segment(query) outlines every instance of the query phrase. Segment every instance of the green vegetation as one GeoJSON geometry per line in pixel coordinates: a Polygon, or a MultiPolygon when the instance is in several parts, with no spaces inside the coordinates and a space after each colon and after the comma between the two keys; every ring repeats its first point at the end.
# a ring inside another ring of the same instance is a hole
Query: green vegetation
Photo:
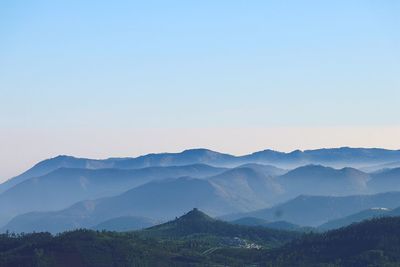
{"type": "Polygon", "coordinates": [[[215,245],[223,246],[225,241],[225,243],[241,243],[236,240],[240,240],[248,242],[264,247],[276,247],[294,239],[295,238],[300,236],[301,234],[296,232],[284,231],[270,229],[263,227],[252,227],[232,224],[218,220],[212,218],[197,209],[194,209],[185,215],[170,222],[149,228],[140,232],[140,235],[144,237],[161,238],[168,240],[195,240],[199,239],[203,241],[217,240],[219,242],[215,245]]]}
{"type": "Polygon", "coordinates": [[[347,227],[320,234],[309,234],[298,240],[292,242],[259,258],[266,262],[273,262],[275,266],[349,266],[354,267],[361,266],[399,266],[400,260],[400,217],[384,217],[365,221],[357,224],[353,224],[347,227]]]}
{"type": "Polygon", "coordinates": [[[7,233],[0,236],[0,266],[24,267],[35,266],[147,266],[357,266],[397,266],[400,261],[400,217],[379,218],[320,234],[313,233],[303,234],[296,232],[279,231],[262,227],[255,227],[235,225],[213,219],[198,210],[194,210],[179,218],[170,222],[140,231],[119,233],[115,232],[84,230],[71,231],[54,236],[48,233],[37,233],[16,235],[7,233]]]}

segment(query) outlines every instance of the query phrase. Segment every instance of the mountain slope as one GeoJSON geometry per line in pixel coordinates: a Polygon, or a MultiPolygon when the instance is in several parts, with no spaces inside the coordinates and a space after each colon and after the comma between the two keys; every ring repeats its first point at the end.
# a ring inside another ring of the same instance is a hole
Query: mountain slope
{"type": "Polygon", "coordinates": [[[269,222],[269,221],[263,219],[252,217],[244,217],[233,221],[230,221],[230,223],[239,225],[252,226],[261,226],[273,229],[283,230],[292,231],[297,231],[302,229],[303,228],[299,226],[288,222],[282,221],[269,222]]]}
{"type": "Polygon", "coordinates": [[[334,266],[353,267],[376,266],[397,266],[400,261],[400,217],[374,219],[339,229],[319,234],[310,233],[302,236],[293,232],[278,231],[257,227],[236,226],[215,220],[197,211],[192,211],[180,218],[162,225],[141,231],[125,233],[101,232],[82,230],[68,232],[55,236],[45,233],[39,233],[20,235],[0,235],[0,265],[5,267],[24,266],[60,266],[64,267],[103,266],[210,266],[334,266]],[[263,244],[252,250],[254,244],[263,244]]]}
{"type": "Polygon", "coordinates": [[[265,175],[264,172],[253,166],[247,167],[240,167],[232,169],[215,176],[208,179],[215,187],[219,189],[224,198],[228,199],[237,206],[248,210],[252,210],[268,206],[276,202],[279,197],[283,192],[283,190],[273,177],[265,175]]]}
{"type": "Polygon", "coordinates": [[[358,195],[338,197],[324,196],[300,196],[286,202],[273,207],[252,212],[235,214],[221,217],[226,220],[232,220],[243,217],[254,217],[264,219],[270,221],[278,221],[282,220],[303,226],[318,226],[331,220],[342,218],[364,210],[376,207],[384,207],[390,209],[398,207],[400,200],[400,192],[389,192],[372,195],[358,195]]]}
{"type": "Polygon", "coordinates": [[[288,172],[287,171],[287,170],[271,165],[267,165],[255,163],[248,163],[235,167],[238,168],[248,168],[252,169],[257,172],[261,173],[267,176],[271,176],[274,177],[282,175],[288,172]]]}
{"type": "Polygon", "coordinates": [[[400,161],[398,160],[399,161],[390,162],[376,165],[361,167],[360,170],[371,173],[380,171],[381,170],[391,169],[396,168],[400,168],[400,161]]]}
{"type": "Polygon", "coordinates": [[[97,160],[80,158],[76,158],[69,156],[60,156],[40,162],[30,169],[22,174],[11,179],[0,185],[0,193],[27,179],[44,175],[59,168],[83,168],[94,169],[109,168],[134,169],[155,166],[187,165],[200,163],[218,166],[226,166],[233,167],[241,164],[252,163],[271,164],[279,167],[290,168],[308,164],[321,164],[336,167],[342,167],[346,166],[361,167],[390,163],[399,161],[400,157],[400,150],[389,150],[373,148],[353,148],[343,147],[339,148],[308,150],[303,151],[297,150],[287,153],[270,150],[265,150],[242,156],[234,156],[205,149],[192,149],[177,153],[169,153],[149,154],[134,158],[112,158],[101,160],[97,160]]]}
{"type": "Polygon", "coordinates": [[[198,210],[194,209],[181,217],[169,222],[145,230],[125,233],[105,232],[98,232],[86,230],[78,230],[53,236],[47,233],[37,233],[22,235],[0,235],[0,265],[5,267],[12,266],[74,266],[78,267],[89,266],[172,266],[219,266],[223,264],[218,261],[225,260],[224,265],[235,266],[242,266],[241,261],[231,261],[229,255],[220,257],[215,261],[210,258],[224,248],[231,248],[240,253],[247,251],[259,251],[250,248],[269,248],[279,246],[299,237],[299,233],[268,229],[260,227],[249,227],[229,224],[212,218],[198,210]]]}
{"type": "Polygon", "coordinates": [[[242,157],[244,160],[257,163],[271,164],[276,166],[293,168],[301,165],[312,164],[318,164],[340,168],[351,166],[354,167],[362,167],[368,165],[381,164],[399,161],[400,157],[400,150],[390,150],[375,148],[359,148],[342,147],[338,148],[332,148],[309,150],[299,151],[301,150],[296,150],[289,153],[285,153],[271,150],[266,150],[253,153],[242,157]]]}
{"type": "Polygon", "coordinates": [[[192,149],[177,153],[170,153],[150,154],[134,158],[112,158],[100,160],[96,160],[83,158],[77,158],[70,156],[64,156],[64,155],[42,161],[37,164],[22,174],[12,178],[0,185],[0,193],[5,191],[13,186],[30,178],[42,176],[60,168],[100,169],[108,169],[112,168],[121,169],[137,169],[149,167],[166,166],[178,166],[198,164],[208,164],[221,166],[226,165],[233,164],[237,161],[236,157],[205,149],[192,149]]]}
{"type": "MultiPolygon", "coordinates": [[[[121,216],[140,216],[164,220],[179,215],[186,210],[196,207],[201,208],[213,215],[220,215],[226,213],[238,211],[247,211],[270,206],[279,195],[282,190],[272,177],[264,175],[265,169],[259,170],[259,166],[250,166],[231,169],[209,178],[195,179],[185,178],[168,180],[142,185],[121,195],[92,201],[88,200],[67,209],[52,213],[44,212],[38,224],[34,224],[40,214],[32,213],[17,217],[6,226],[11,230],[20,231],[28,227],[26,231],[35,229],[46,230],[48,225],[52,231],[71,229],[81,226],[88,227],[110,218],[121,216]],[[51,227],[50,222],[56,225],[51,227]],[[60,215],[62,219],[57,219],[60,215]],[[24,220],[30,224],[25,224],[24,220]]],[[[26,185],[21,192],[29,192],[25,196],[21,194],[10,194],[24,199],[19,206],[13,205],[14,211],[19,207],[18,212],[36,210],[40,211],[53,210],[67,204],[73,204],[72,200],[81,200],[89,198],[93,198],[101,193],[110,195],[127,188],[136,186],[147,180],[155,180],[160,178],[164,175],[173,175],[189,173],[199,176],[207,174],[220,172],[226,169],[210,167],[206,165],[190,165],[192,166],[156,167],[135,170],[83,170],[65,169],[56,171],[55,173],[76,173],[68,177],[51,175],[46,179],[30,179],[16,186],[14,190],[26,185]],[[48,188],[54,188],[54,191],[47,192],[48,188]],[[113,175],[107,175],[107,171],[113,173],[113,175]],[[80,175],[86,172],[86,176],[80,175]]],[[[4,210],[10,206],[3,206],[4,210]]]]}
{"type": "Polygon", "coordinates": [[[280,231],[259,227],[251,227],[232,224],[215,219],[196,209],[195,209],[172,221],[143,230],[140,234],[147,237],[168,239],[185,238],[195,238],[200,235],[205,235],[221,237],[229,237],[232,239],[239,238],[269,246],[281,244],[299,236],[299,234],[285,231],[280,231]]]}
{"type": "Polygon", "coordinates": [[[240,210],[219,194],[218,190],[208,181],[203,179],[183,178],[151,182],[137,187],[117,196],[79,202],[66,209],[54,212],[34,212],[16,216],[2,229],[15,231],[19,232],[44,231],[56,232],[83,227],[90,227],[109,219],[122,216],[140,216],[160,220],[164,220],[172,218],[183,213],[187,210],[197,207],[201,208],[211,214],[218,215],[229,212],[240,210]]]}
{"type": "Polygon", "coordinates": [[[154,166],[177,166],[195,164],[205,164],[219,166],[224,166],[233,164],[237,161],[237,157],[227,154],[225,154],[210,150],[206,149],[188,149],[190,150],[185,150],[179,153],[170,153],[150,154],[142,156],[135,158],[129,158],[117,160],[115,163],[115,168],[140,168],[154,166]]]}
{"type": "Polygon", "coordinates": [[[21,182],[22,182],[30,178],[42,176],[47,174],[57,169],[62,168],[86,168],[90,169],[105,168],[111,168],[113,163],[106,160],[94,160],[90,159],[78,158],[67,156],[62,155],[57,157],[45,160],[38,163],[34,166],[25,172],[4,182],[5,183],[0,184],[0,193],[5,191],[21,182]]]}
{"type": "Polygon", "coordinates": [[[368,186],[376,192],[393,191],[395,191],[400,190],[400,168],[395,168],[393,169],[389,169],[381,171],[377,173],[371,174],[372,178],[368,183],[368,186]]]}
{"type": "Polygon", "coordinates": [[[367,193],[368,191],[367,183],[370,179],[369,175],[353,168],[344,168],[339,170],[319,165],[309,165],[297,168],[277,178],[277,180],[285,190],[287,195],[291,197],[302,194],[317,195],[332,195],[339,196],[363,193],[367,193]]]}
{"type": "Polygon", "coordinates": [[[347,227],[321,234],[312,234],[276,249],[254,258],[259,262],[267,262],[272,266],[337,266],[352,267],[375,266],[397,266],[400,261],[400,217],[393,218],[381,218],[352,225],[347,227]]]}
{"type": "Polygon", "coordinates": [[[150,181],[168,178],[178,177],[190,175],[194,177],[203,177],[218,174],[226,170],[223,168],[218,168],[200,164],[195,165],[162,167],[152,167],[140,169],[127,170],[115,169],[100,169],[96,170],[86,169],[70,169],[62,168],[40,177],[27,179],[4,192],[0,195],[0,224],[14,216],[19,214],[34,211],[50,211],[65,208],[79,201],[115,195],[119,194],[132,188],[150,181]]]}
{"type": "Polygon", "coordinates": [[[119,217],[110,219],[96,225],[97,226],[90,227],[94,230],[100,230],[115,231],[120,232],[137,230],[147,228],[152,226],[155,225],[155,221],[147,218],[141,217],[127,216],[123,216],[125,217],[119,217]]]}
{"type": "Polygon", "coordinates": [[[371,209],[364,210],[355,214],[350,215],[343,218],[338,219],[329,221],[319,226],[318,229],[326,231],[327,230],[336,229],[350,225],[350,224],[360,222],[364,220],[380,217],[389,216],[390,214],[390,209],[384,208],[369,208],[371,209]]]}

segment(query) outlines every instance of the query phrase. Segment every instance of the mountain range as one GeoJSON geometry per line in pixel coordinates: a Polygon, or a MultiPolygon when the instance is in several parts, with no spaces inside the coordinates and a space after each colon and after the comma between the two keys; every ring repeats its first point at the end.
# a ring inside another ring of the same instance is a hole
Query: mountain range
{"type": "Polygon", "coordinates": [[[61,209],[69,206],[79,201],[116,195],[135,187],[156,180],[160,180],[173,177],[188,176],[200,178],[221,173],[226,169],[200,164],[195,165],[159,167],[151,167],[140,169],[124,170],[126,169],[95,169],[59,168],[45,175],[28,179],[16,185],[0,194],[0,223],[8,220],[14,216],[23,213],[33,211],[51,211],[61,209]]]}
{"type": "Polygon", "coordinates": [[[99,169],[107,168],[128,169],[135,169],[158,166],[176,166],[198,164],[205,164],[209,165],[230,167],[248,163],[270,164],[283,168],[293,168],[310,164],[318,164],[335,167],[362,167],[382,165],[396,162],[400,162],[400,150],[390,150],[375,148],[356,148],[343,147],[339,148],[307,150],[303,151],[297,150],[288,153],[271,150],[265,150],[242,156],[237,156],[221,153],[206,149],[192,149],[177,153],[168,153],[150,154],[133,158],[112,158],[100,160],[73,157],[64,155],[42,161],[22,174],[12,178],[0,185],[0,192],[4,191],[21,182],[27,179],[44,175],[59,168],[76,168],[99,169]]]}
{"type": "Polygon", "coordinates": [[[3,231],[8,230],[19,232],[42,231],[58,232],[80,228],[94,228],[114,225],[124,230],[124,222],[130,230],[148,226],[155,222],[167,221],[195,207],[199,208],[211,215],[230,220],[251,217],[265,220],[269,223],[317,227],[333,220],[338,220],[372,208],[396,209],[400,204],[398,192],[388,192],[400,190],[400,168],[387,168],[376,170],[376,166],[388,166],[400,161],[400,150],[369,149],[363,148],[337,148],[300,151],[298,150],[288,153],[266,150],[242,156],[235,156],[204,149],[186,150],[180,153],[149,154],[135,158],[113,158],[98,160],[61,156],[40,162],[22,174],[7,181],[0,185],[0,225],[3,231]],[[364,171],[369,166],[374,170],[370,172],[361,171],[357,166],[362,166],[364,171]]]}

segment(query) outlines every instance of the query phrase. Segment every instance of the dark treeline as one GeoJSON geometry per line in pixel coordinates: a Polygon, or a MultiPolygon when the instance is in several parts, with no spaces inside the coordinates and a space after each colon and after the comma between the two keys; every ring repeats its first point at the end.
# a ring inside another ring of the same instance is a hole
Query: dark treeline
{"type": "MultiPolygon", "coordinates": [[[[182,218],[160,226],[143,231],[119,233],[104,231],[80,230],[67,232],[54,236],[48,233],[14,234],[8,233],[0,235],[0,266],[104,266],[243,266],[247,265],[260,266],[398,266],[400,261],[400,217],[374,219],[324,233],[311,233],[303,234],[300,238],[298,233],[294,235],[291,242],[279,241],[281,237],[288,240],[288,234],[281,235],[271,232],[274,242],[268,243],[271,238],[265,239],[265,231],[260,230],[260,235],[256,236],[257,228],[252,229],[250,239],[240,239],[236,237],[239,233],[233,228],[222,231],[222,224],[218,223],[209,230],[208,224],[214,225],[215,221],[209,221],[200,227],[192,218],[183,220],[186,224],[182,225],[182,218]],[[176,231],[176,227],[189,227],[192,223],[196,231],[176,231]],[[248,247],[256,239],[265,245],[258,247],[248,247]]],[[[244,226],[237,229],[249,229],[244,226]]]]}

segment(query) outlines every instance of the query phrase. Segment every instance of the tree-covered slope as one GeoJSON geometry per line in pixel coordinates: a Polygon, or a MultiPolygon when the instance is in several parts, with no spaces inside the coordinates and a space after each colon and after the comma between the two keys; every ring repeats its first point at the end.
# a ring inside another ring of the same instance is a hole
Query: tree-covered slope
{"type": "Polygon", "coordinates": [[[197,209],[194,209],[181,217],[169,222],[146,229],[141,231],[141,235],[154,238],[177,239],[181,238],[188,239],[196,239],[199,235],[216,237],[223,239],[226,238],[232,239],[239,238],[262,246],[271,247],[280,245],[293,239],[300,236],[300,234],[295,232],[275,230],[262,227],[254,227],[232,224],[212,218],[197,209]]]}
{"type": "Polygon", "coordinates": [[[35,266],[134,266],[292,266],[331,266],[357,267],[372,266],[398,266],[400,261],[400,217],[391,217],[375,219],[319,234],[311,233],[300,236],[281,231],[268,230],[264,228],[239,226],[218,221],[197,210],[193,210],[180,218],[170,222],[141,231],[120,233],[112,232],[99,232],[87,230],[78,230],[53,236],[47,233],[37,233],[17,236],[8,234],[0,235],[0,266],[8,267],[22,266],[26,267],[35,266]],[[258,242],[270,245],[254,246],[258,242]]]}
{"type": "Polygon", "coordinates": [[[26,267],[39,266],[147,266],[221,266],[221,260],[233,267],[242,265],[242,260],[227,258],[223,255],[213,254],[223,248],[232,248],[248,250],[254,248],[269,248],[281,245],[301,235],[298,233],[273,230],[259,227],[250,227],[234,225],[214,219],[198,210],[194,209],[176,220],[140,231],[120,233],[112,232],[84,230],[77,230],[53,236],[47,233],[38,233],[23,235],[14,235],[6,234],[0,235],[0,266],[9,267],[22,266],[26,267]]]}
{"type": "Polygon", "coordinates": [[[261,261],[270,262],[271,266],[347,266],[351,267],[376,266],[399,266],[400,260],[400,217],[386,217],[382,218],[369,220],[343,228],[326,232],[321,234],[309,234],[298,240],[290,243],[270,253],[265,254],[261,261]]]}

